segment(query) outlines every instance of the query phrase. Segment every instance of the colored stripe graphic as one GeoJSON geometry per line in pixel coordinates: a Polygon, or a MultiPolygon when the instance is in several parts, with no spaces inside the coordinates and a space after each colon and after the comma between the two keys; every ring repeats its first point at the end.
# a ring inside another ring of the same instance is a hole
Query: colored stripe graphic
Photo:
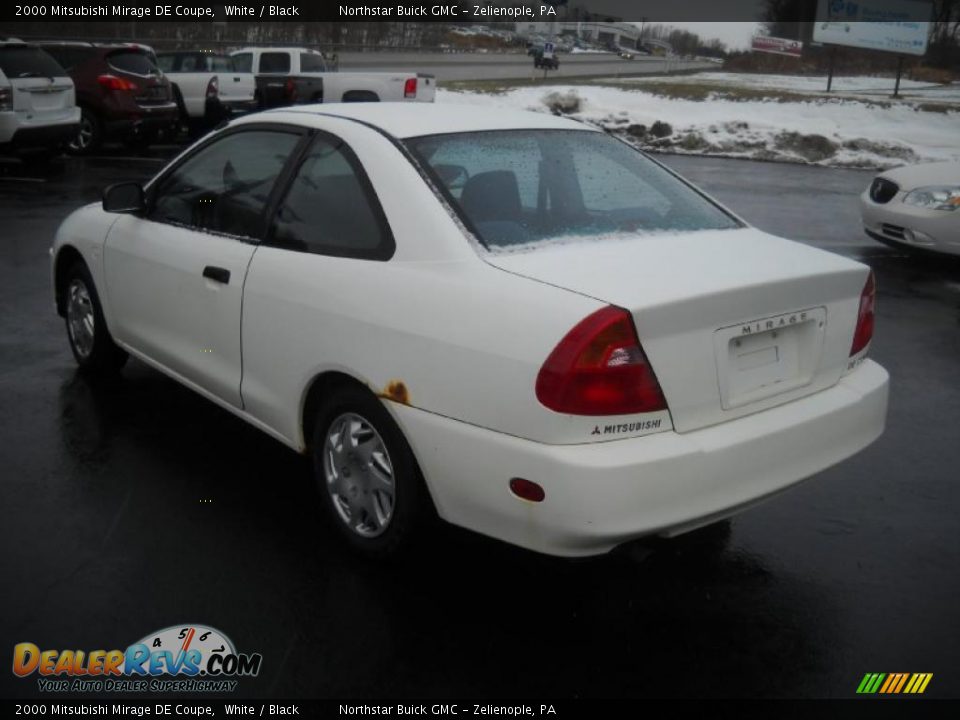
{"type": "Polygon", "coordinates": [[[900,693],[901,690],[906,682],[908,678],[908,673],[902,673],[900,680],[897,685],[892,692],[896,693],[900,693]]]}
{"type": "Polygon", "coordinates": [[[923,694],[933,677],[933,673],[866,673],[863,677],[856,690],[856,694],[923,694]]]}

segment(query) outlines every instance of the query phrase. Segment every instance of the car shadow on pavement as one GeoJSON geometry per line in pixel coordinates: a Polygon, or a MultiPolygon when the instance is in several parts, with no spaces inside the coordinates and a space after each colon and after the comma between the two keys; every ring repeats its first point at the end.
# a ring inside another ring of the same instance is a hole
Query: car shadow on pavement
{"type": "Polygon", "coordinates": [[[811,583],[738,544],[735,520],[670,540],[633,545],[599,558],[572,561],[529,552],[440,523],[413,554],[388,562],[373,562],[352,555],[321,516],[307,460],[145,365],[132,360],[118,380],[97,382],[74,372],[63,376],[55,397],[56,422],[47,429],[54,435],[32,471],[38,476],[18,489],[17,514],[4,532],[38,538],[28,545],[8,545],[9,578],[24,591],[7,597],[3,609],[21,637],[65,631],[77,647],[138,638],[156,626],[204,621],[227,632],[238,644],[263,652],[271,671],[245,682],[245,696],[353,697],[468,694],[577,696],[714,695],[801,693],[804,673],[821,673],[831,660],[829,645],[821,641],[838,623],[830,601],[811,583]],[[50,599],[66,594],[74,599],[55,613],[50,599]],[[803,669],[798,679],[782,669],[803,669]]]}

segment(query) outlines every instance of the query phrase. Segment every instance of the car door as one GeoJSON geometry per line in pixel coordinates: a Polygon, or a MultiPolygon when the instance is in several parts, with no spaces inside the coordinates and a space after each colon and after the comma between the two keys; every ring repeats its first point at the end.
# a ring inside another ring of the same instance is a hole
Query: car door
{"type": "Polygon", "coordinates": [[[347,369],[365,378],[370,367],[385,360],[369,350],[377,345],[375,332],[378,303],[369,299],[386,291],[384,263],[394,255],[395,241],[379,199],[357,156],[344,141],[325,132],[317,132],[292,172],[283,195],[277,201],[266,238],[252,262],[245,290],[243,324],[243,396],[247,413],[291,439],[298,432],[288,423],[299,403],[304,385],[317,367],[347,369]]]}
{"type": "Polygon", "coordinates": [[[156,180],[147,190],[147,210],[139,215],[121,215],[111,228],[105,244],[104,271],[116,338],[186,381],[235,406],[241,407],[241,312],[245,275],[264,228],[264,217],[277,181],[304,134],[281,126],[248,126],[216,136],[156,180]]]}

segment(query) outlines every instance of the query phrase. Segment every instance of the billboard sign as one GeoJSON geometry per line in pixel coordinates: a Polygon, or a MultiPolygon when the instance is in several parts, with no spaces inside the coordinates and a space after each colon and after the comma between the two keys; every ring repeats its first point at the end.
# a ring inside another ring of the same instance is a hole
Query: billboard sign
{"type": "Polygon", "coordinates": [[[751,48],[753,52],[762,52],[796,57],[800,57],[802,53],[803,45],[802,41],[775,37],[759,35],[753,37],[751,48]]]}
{"type": "Polygon", "coordinates": [[[813,36],[814,42],[922,56],[926,53],[932,17],[932,3],[928,0],[819,0],[813,36]]]}

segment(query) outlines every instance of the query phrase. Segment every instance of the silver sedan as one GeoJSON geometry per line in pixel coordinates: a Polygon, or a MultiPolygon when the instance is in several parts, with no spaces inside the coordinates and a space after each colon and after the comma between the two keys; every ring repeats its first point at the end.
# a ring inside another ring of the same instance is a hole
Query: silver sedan
{"type": "Polygon", "coordinates": [[[960,255],[960,162],[942,162],[903,167],[884,172],[877,176],[861,197],[861,211],[864,228],[867,234],[876,240],[899,247],[907,247],[960,255]]]}

